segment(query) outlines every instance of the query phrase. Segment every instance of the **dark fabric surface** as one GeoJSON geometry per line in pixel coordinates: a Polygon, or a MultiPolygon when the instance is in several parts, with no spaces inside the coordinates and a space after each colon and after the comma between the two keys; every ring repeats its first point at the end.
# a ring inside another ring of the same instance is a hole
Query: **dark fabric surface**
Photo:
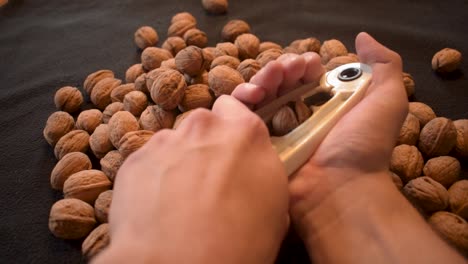
{"type": "MultiPolygon", "coordinates": [[[[360,31],[367,31],[403,56],[405,70],[414,76],[416,83],[416,99],[432,106],[437,114],[454,119],[468,118],[468,62],[463,63],[461,70],[447,78],[443,78],[433,73],[430,66],[432,54],[445,47],[453,47],[468,55],[468,39],[467,34],[468,2],[464,0],[432,1],[420,0],[364,0],[360,1],[330,0],[326,1],[300,0],[294,1],[240,0],[230,1],[229,14],[222,16],[207,16],[202,9],[199,0],[125,0],[117,1],[11,0],[8,5],[0,9],[0,242],[0,263],[81,263],[80,242],[68,242],[54,238],[48,230],[47,222],[50,206],[62,195],[50,189],[49,175],[56,162],[52,150],[42,137],[42,130],[48,116],[54,111],[53,98],[54,92],[61,86],[69,85],[81,87],[85,77],[93,71],[106,68],[114,70],[118,78],[124,78],[124,72],[131,65],[139,61],[139,53],[133,43],[133,33],[140,25],[151,25],[157,29],[162,43],[172,15],[181,11],[191,11],[198,20],[198,27],[207,32],[211,46],[220,41],[220,29],[229,19],[240,18],[249,22],[254,33],[262,40],[274,41],[284,45],[296,39],[313,36],[323,40],[334,38],[340,39],[353,51],[354,36],[360,31]]],[[[307,255],[296,237],[289,236],[280,254],[278,263],[308,263],[307,255]]]]}

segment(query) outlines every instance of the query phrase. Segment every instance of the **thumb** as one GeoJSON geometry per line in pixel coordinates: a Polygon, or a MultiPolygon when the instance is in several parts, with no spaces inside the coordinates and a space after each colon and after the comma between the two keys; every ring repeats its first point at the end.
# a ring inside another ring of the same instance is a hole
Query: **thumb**
{"type": "Polygon", "coordinates": [[[232,96],[226,95],[221,95],[215,102],[212,108],[212,112],[224,119],[229,119],[236,118],[236,119],[255,116],[255,114],[242,103],[238,100],[232,96]]]}

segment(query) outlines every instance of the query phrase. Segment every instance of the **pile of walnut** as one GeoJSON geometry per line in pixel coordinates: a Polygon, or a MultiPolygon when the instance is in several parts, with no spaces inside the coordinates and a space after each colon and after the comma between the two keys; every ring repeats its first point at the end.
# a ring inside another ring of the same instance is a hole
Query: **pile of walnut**
{"type": "MultiPolygon", "coordinates": [[[[56,92],[54,100],[58,111],[50,115],[43,132],[46,140],[53,148],[58,162],[50,175],[52,189],[63,191],[64,199],[58,201],[50,208],[49,229],[56,237],[64,239],[83,239],[82,252],[89,259],[108,245],[108,213],[112,198],[112,186],[120,166],[127,157],[147,142],[152,135],[165,128],[176,128],[192,110],[200,107],[210,108],[217,97],[224,94],[230,94],[238,84],[246,82],[265,65],[286,52],[299,54],[310,51],[319,53],[328,71],[345,63],[357,62],[358,58],[339,41],[334,39],[322,42],[314,38],[297,40],[284,48],[274,42],[262,42],[251,32],[249,24],[241,20],[232,20],[225,25],[221,33],[222,42],[213,47],[207,47],[207,35],[197,27],[196,19],[190,14],[185,12],[174,15],[167,33],[168,37],[158,48],[159,38],[156,30],[148,26],[141,27],[134,34],[135,44],[142,50],[141,63],[130,66],[125,75],[125,82],[115,77],[111,70],[99,70],[90,74],[84,82],[82,90],[69,86],[61,88],[56,92]],[[80,111],[84,101],[83,90],[96,109],[80,111]],[[99,159],[100,170],[92,167],[93,159],[99,159]]],[[[401,145],[396,148],[391,167],[407,184],[404,189],[410,198],[430,213],[448,208],[458,214],[468,215],[467,181],[457,181],[460,167],[456,158],[440,157],[427,161],[423,174],[431,177],[418,178],[423,172],[423,157],[414,145],[419,141],[420,148],[427,157],[447,155],[454,148],[457,154],[467,155],[468,133],[467,121],[452,122],[446,119],[435,119],[435,114],[425,105],[412,103],[411,112],[403,128],[400,140],[401,145]]],[[[313,111],[300,100],[289,104],[280,109],[270,124],[272,135],[285,135],[310,116],[313,111]]],[[[468,243],[460,241],[460,228],[466,230],[466,221],[449,213],[439,213],[430,219],[452,240],[464,243],[465,249],[468,243]]],[[[409,74],[404,74],[405,84],[409,95],[414,92],[414,82],[409,74]]]]}

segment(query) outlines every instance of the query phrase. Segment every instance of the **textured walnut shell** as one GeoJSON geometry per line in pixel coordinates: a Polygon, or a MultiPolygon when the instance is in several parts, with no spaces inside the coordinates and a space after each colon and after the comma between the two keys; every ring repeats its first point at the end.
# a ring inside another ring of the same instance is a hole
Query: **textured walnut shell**
{"type": "Polygon", "coordinates": [[[110,119],[116,112],[125,110],[124,109],[123,104],[122,102],[115,102],[108,105],[103,112],[103,123],[107,124],[110,119]]]}
{"type": "Polygon", "coordinates": [[[465,220],[468,219],[468,180],[461,180],[456,182],[450,187],[448,191],[449,195],[449,202],[451,211],[456,214],[464,218],[465,220]]]}
{"type": "Polygon", "coordinates": [[[162,48],[167,50],[175,57],[178,52],[186,47],[186,43],[184,39],[180,37],[174,36],[176,37],[171,37],[167,38],[165,42],[162,44],[162,48]]]}
{"type": "Polygon", "coordinates": [[[242,20],[231,20],[223,27],[222,31],[221,36],[224,42],[225,41],[234,42],[237,37],[242,34],[246,33],[250,33],[250,27],[248,23],[242,20]]]}
{"type": "Polygon", "coordinates": [[[259,53],[259,49],[260,41],[255,35],[248,33],[244,33],[246,34],[239,35],[236,39],[234,43],[238,49],[239,57],[242,61],[243,60],[251,58],[256,58],[259,53]]]}
{"type": "Polygon", "coordinates": [[[118,150],[113,150],[109,152],[100,160],[101,169],[112,182],[114,182],[118,171],[120,167],[123,163],[124,159],[118,150]]]}
{"type": "Polygon", "coordinates": [[[121,80],[113,78],[105,78],[98,82],[94,87],[91,93],[90,97],[91,101],[98,109],[102,110],[106,109],[104,108],[111,103],[111,93],[113,89],[117,87],[121,84],[121,80]]]}
{"type": "Polygon", "coordinates": [[[108,124],[101,124],[95,129],[94,133],[90,136],[89,140],[89,144],[92,151],[95,156],[99,159],[103,157],[110,151],[114,148],[111,141],[110,140],[110,133],[108,124]]]}
{"type": "Polygon", "coordinates": [[[228,8],[228,1],[226,0],[202,0],[202,5],[203,7],[208,13],[213,14],[225,14],[228,8]]]}
{"type": "Polygon", "coordinates": [[[443,73],[447,73],[455,71],[460,66],[462,59],[462,54],[457,50],[449,48],[444,48],[435,54],[432,59],[432,69],[438,72],[443,73]]]}
{"type": "Polygon", "coordinates": [[[236,70],[224,65],[222,65],[212,69],[208,74],[208,81],[210,89],[213,91],[215,96],[218,97],[224,94],[230,95],[236,86],[244,82],[241,74],[236,70]]]}
{"type": "Polygon", "coordinates": [[[112,184],[106,175],[102,171],[98,170],[84,170],[75,173],[68,178],[65,182],[63,187],[64,197],[67,198],[74,198],[79,199],[93,205],[98,195],[103,192],[110,189],[112,184]]]}
{"type": "Polygon", "coordinates": [[[322,64],[327,64],[332,58],[340,56],[344,56],[348,54],[348,51],[344,44],[340,41],[335,39],[331,39],[331,40],[324,41],[320,49],[320,55],[322,58],[322,64]]]}
{"type": "Polygon", "coordinates": [[[201,74],[196,76],[191,77],[190,79],[190,83],[191,85],[198,84],[203,84],[208,85],[208,73],[209,72],[205,71],[201,74]]]}
{"type": "Polygon", "coordinates": [[[150,71],[159,67],[160,67],[161,63],[164,61],[173,57],[171,53],[168,51],[164,49],[155,47],[148,47],[142,52],[141,57],[141,62],[143,66],[143,67],[146,71],[150,71]]]}
{"type": "Polygon", "coordinates": [[[409,105],[409,112],[419,119],[420,125],[421,129],[422,128],[430,121],[435,118],[436,118],[436,114],[435,113],[430,106],[427,105],[423,103],[417,102],[410,102],[409,105]]]}
{"type": "Polygon", "coordinates": [[[301,100],[297,100],[294,105],[294,111],[296,115],[298,123],[299,124],[301,124],[307,120],[312,114],[312,112],[310,108],[301,100]]]}
{"type": "Polygon", "coordinates": [[[425,176],[423,177],[419,177],[410,181],[404,186],[403,191],[404,194],[413,205],[418,208],[427,213],[432,213],[438,211],[444,210],[448,206],[449,200],[448,190],[443,186],[429,177],[425,176]]]}
{"type": "Polygon", "coordinates": [[[103,113],[97,109],[91,109],[83,111],[78,115],[76,123],[76,128],[79,129],[84,130],[91,134],[93,133],[97,126],[99,126],[102,122],[103,113]]]}
{"type": "Polygon", "coordinates": [[[55,105],[59,111],[60,110],[65,111],[71,113],[78,111],[83,103],[83,96],[79,90],[75,87],[67,86],[61,88],[55,93],[54,100],[55,105]]]}
{"type": "Polygon", "coordinates": [[[175,14],[171,19],[171,24],[176,23],[178,21],[183,20],[187,20],[191,21],[196,24],[196,19],[191,13],[187,12],[182,12],[175,14]]]}
{"type": "Polygon", "coordinates": [[[183,98],[179,105],[179,109],[183,112],[198,108],[206,108],[210,109],[213,104],[214,99],[210,92],[208,85],[202,84],[196,84],[194,85],[188,86],[184,93],[183,98]]]}
{"type": "Polygon", "coordinates": [[[141,128],[145,130],[150,130],[155,132],[161,129],[166,128],[172,128],[175,120],[176,115],[175,115],[174,111],[167,111],[157,105],[153,105],[147,107],[143,112],[140,117],[139,122],[141,128]]]}
{"type": "Polygon", "coordinates": [[[408,97],[414,95],[415,89],[415,83],[413,77],[408,73],[403,73],[403,80],[406,92],[408,97]]]}
{"type": "MultiPolygon", "coordinates": [[[[149,91],[146,85],[146,73],[141,74],[143,75],[138,76],[134,83],[134,88],[136,91],[140,91],[146,94],[149,94],[149,91]]],[[[162,68],[162,65],[161,66],[162,68]]],[[[112,98],[112,95],[111,96],[112,98]]]]}
{"type": "Polygon", "coordinates": [[[271,49],[275,49],[282,50],[282,46],[276,43],[268,41],[260,43],[259,49],[259,53],[261,53],[267,50],[271,49]]]}
{"type": "Polygon", "coordinates": [[[194,28],[188,30],[184,33],[183,38],[187,46],[193,45],[202,48],[206,47],[208,40],[206,33],[198,29],[194,28]]]}
{"type": "Polygon", "coordinates": [[[103,79],[108,78],[114,78],[114,73],[110,70],[100,70],[95,72],[88,75],[84,82],[83,87],[87,94],[91,95],[93,89],[96,84],[103,79]]]}
{"type": "Polygon", "coordinates": [[[194,46],[188,46],[180,51],[175,58],[175,62],[177,69],[183,73],[187,74],[191,76],[195,76],[203,72],[206,68],[203,50],[198,47],[194,46]]]}
{"type": "Polygon", "coordinates": [[[272,129],[273,135],[277,136],[281,136],[285,135],[297,127],[299,124],[294,112],[289,106],[284,106],[278,110],[275,114],[272,119],[272,129]]]}
{"type": "Polygon", "coordinates": [[[146,74],[146,86],[147,88],[149,93],[151,93],[151,89],[154,82],[160,74],[161,74],[168,70],[167,68],[159,68],[151,71],[146,74]]]}
{"type": "Polygon", "coordinates": [[[449,212],[440,211],[432,215],[428,220],[428,221],[438,234],[448,242],[455,247],[464,254],[468,254],[468,223],[464,219],[457,215],[449,212]]]}
{"type": "Polygon", "coordinates": [[[275,60],[283,54],[283,52],[282,50],[274,49],[269,49],[261,53],[257,56],[256,60],[260,65],[262,67],[266,66],[267,63],[271,61],[275,60]]]}
{"type": "Polygon", "coordinates": [[[457,137],[455,146],[454,151],[456,155],[462,158],[468,159],[468,119],[461,119],[453,122],[454,125],[457,131],[457,137]]]}
{"type": "Polygon", "coordinates": [[[238,65],[237,70],[242,76],[245,82],[249,82],[252,77],[261,69],[261,67],[260,63],[253,59],[247,59],[243,61],[238,65]]]}
{"type": "Polygon", "coordinates": [[[460,163],[456,158],[448,156],[439,156],[441,157],[436,157],[428,160],[425,165],[423,169],[424,175],[428,176],[445,186],[447,188],[451,186],[454,182],[458,180],[461,172],[461,167],[460,163]]]}
{"type": "Polygon", "coordinates": [[[101,252],[110,244],[109,225],[107,224],[101,224],[92,231],[85,239],[82,244],[82,254],[88,259],[92,258],[101,252]]]}
{"type": "Polygon", "coordinates": [[[138,150],[140,148],[154,135],[154,131],[144,130],[139,130],[137,131],[132,131],[125,134],[121,139],[119,145],[119,151],[124,159],[134,152],[138,150]]]}
{"type": "Polygon", "coordinates": [[[308,52],[314,52],[319,53],[321,47],[321,43],[318,39],[314,38],[308,38],[306,39],[302,39],[294,41],[290,44],[290,47],[297,51],[298,54],[302,54],[308,52]]]}
{"type": "Polygon", "coordinates": [[[142,64],[134,64],[128,68],[125,74],[125,79],[127,83],[134,83],[137,77],[144,73],[145,72],[143,68],[142,64]]]}
{"type": "Polygon", "coordinates": [[[123,84],[118,86],[113,89],[110,95],[111,97],[111,101],[114,102],[123,102],[125,95],[131,92],[136,90],[135,85],[136,84],[130,83],[126,84],[123,84]]]}
{"type": "Polygon", "coordinates": [[[159,37],[157,31],[153,28],[149,26],[144,26],[137,29],[137,30],[134,34],[134,41],[137,46],[138,47],[143,50],[144,49],[151,46],[155,46],[158,42],[159,41],[159,37]]]}
{"type": "Polygon", "coordinates": [[[167,37],[172,37],[176,36],[183,37],[185,33],[185,32],[196,27],[196,22],[193,21],[189,19],[180,19],[182,20],[178,20],[172,23],[168,29],[167,35],[169,36],[167,37]]]}
{"type": "Polygon", "coordinates": [[[131,131],[135,131],[139,129],[139,125],[137,120],[134,115],[127,111],[119,111],[113,115],[109,121],[109,125],[110,137],[109,137],[114,147],[119,148],[119,143],[122,136],[131,131]]]}
{"type": "Polygon", "coordinates": [[[341,56],[335,57],[329,60],[325,67],[327,71],[330,71],[340,66],[345,64],[359,62],[359,61],[356,57],[345,55],[346,56],[341,56]]]}
{"type": "Polygon", "coordinates": [[[93,207],[90,205],[78,199],[63,199],[56,202],[52,207],[50,211],[48,225],[50,230],[53,234],[55,236],[62,239],[80,239],[85,237],[92,231],[96,224],[93,207]]]}
{"type": "Polygon", "coordinates": [[[109,190],[102,192],[97,198],[94,204],[95,218],[101,223],[108,223],[108,219],[110,206],[112,201],[113,191],[114,190],[109,190]]]}
{"type": "Polygon", "coordinates": [[[65,155],[55,166],[51,173],[50,177],[50,181],[52,188],[58,190],[62,190],[64,182],[68,179],[68,177],[77,172],[84,170],[88,170],[92,168],[91,162],[89,158],[86,154],[79,152],[72,152],[65,155]]]}
{"type": "Polygon", "coordinates": [[[48,118],[45,126],[43,131],[43,135],[46,140],[51,146],[55,146],[59,139],[69,132],[74,129],[75,124],[74,120],[72,116],[66,112],[58,111],[51,114],[48,118]]]}
{"type": "Polygon", "coordinates": [[[173,70],[167,70],[159,75],[157,79],[155,80],[151,89],[151,97],[154,102],[166,110],[170,110],[175,109],[182,99],[185,90],[187,86],[184,76],[180,72],[173,70]]]}
{"type": "Polygon", "coordinates": [[[216,57],[224,55],[227,55],[238,58],[239,55],[237,46],[236,45],[230,42],[223,42],[217,44],[215,49],[214,52],[216,57]]]}
{"type": "Polygon", "coordinates": [[[390,170],[400,176],[403,182],[405,183],[420,176],[422,172],[424,161],[422,155],[416,147],[408,145],[403,144],[398,146],[394,148],[391,159],[390,164],[390,170]]]}
{"type": "Polygon", "coordinates": [[[147,97],[143,92],[139,91],[133,91],[125,95],[123,102],[124,106],[124,110],[128,111],[134,115],[135,116],[140,116],[140,115],[147,106],[148,105],[148,101],[147,97]]]}
{"type": "Polygon", "coordinates": [[[400,144],[415,145],[419,139],[420,127],[419,119],[410,113],[409,112],[400,130],[399,136],[397,140],[397,144],[400,145],[400,144]]]}
{"type": "Polygon", "coordinates": [[[240,63],[239,59],[236,58],[231,56],[225,55],[217,57],[213,60],[210,67],[212,69],[217,66],[221,65],[225,65],[234,69],[237,69],[240,63]]]}
{"type": "MultiPolygon", "coordinates": [[[[207,47],[202,49],[202,50],[204,61],[205,66],[204,64],[206,70],[210,68],[209,67],[214,59],[220,55],[221,55],[219,50],[213,47],[207,47]]],[[[230,43],[233,45],[235,44],[230,43]]],[[[222,55],[224,55],[223,53],[222,55]]]]}
{"type": "Polygon", "coordinates": [[[177,68],[175,62],[175,58],[172,58],[162,62],[160,68],[164,68],[168,69],[177,70],[177,68]]]}
{"type": "Polygon", "coordinates": [[[54,151],[56,158],[60,160],[64,156],[69,153],[74,152],[81,152],[85,153],[89,147],[89,135],[86,131],[82,130],[73,130],[68,133],[62,137],[60,139],[55,146],[54,151]]]}
{"type": "Polygon", "coordinates": [[[403,188],[403,183],[400,177],[396,174],[390,171],[389,172],[389,173],[391,177],[392,181],[399,191],[400,190],[403,188]]]}
{"type": "Polygon", "coordinates": [[[418,147],[423,154],[428,157],[431,157],[447,155],[453,148],[455,146],[457,137],[457,132],[455,127],[452,121],[446,118],[442,117],[438,117],[433,119],[426,124],[422,129],[420,135],[418,147]]]}

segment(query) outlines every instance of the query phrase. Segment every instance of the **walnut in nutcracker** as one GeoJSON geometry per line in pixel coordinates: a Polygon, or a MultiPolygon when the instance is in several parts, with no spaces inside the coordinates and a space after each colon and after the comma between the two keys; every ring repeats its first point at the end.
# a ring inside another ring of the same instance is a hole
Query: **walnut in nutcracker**
{"type": "Polygon", "coordinates": [[[173,57],[171,53],[168,51],[164,49],[155,47],[148,47],[142,52],[141,57],[141,62],[143,66],[143,67],[146,71],[150,71],[159,67],[163,61],[167,60],[173,57]]]}
{"type": "Polygon", "coordinates": [[[131,131],[135,131],[139,129],[139,125],[137,120],[134,115],[127,111],[119,111],[113,115],[109,121],[109,129],[110,133],[109,137],[114,147],[119,148],[119,143],[121,138],[127,133],[131,131]]]}
{"type": "Polygon", "coordinates": [[[64,156],[69,153],[74,152],[81,152],[85,153],[89,147],[89,135],[86,131],[82,130],[73,130],[68,133],[62,137],[60,139],[56,144],[54,150],[55,157],[59,160],[64,156]]]}
{"type": "Polygon", "coordinates": [[[448,189],[449,197],[450,210],[454,213],[464,218],[465,220],[468,219],[468,180],[461,180],[456,182],[448,189]]]}
{"type": "Polygon", "coordinates": [[[294,111],[296,115],[298,123],[299,124],[301,124],[307,120],[312,114],[312,110],[301,100],[297,100],[294,104],[294,111]]]}
{"type": "Polygon", "coordinates": [[[180,37],[176,36],[172,37],[170,37],[166,39],[166,41],[162,44],[162,48],[168,50],[175,57],[178,52],[186,47],[186,43],[184,39],[180,37]]]}
{"type": "Polygon", "coordinates": [[[139,130],[137,131],[132,131],[125,134],[121,139],[119,145],[119,151],[122,156],[124,159],[128,157],[131,154],[136,151],[140,148],[154,135],[154,131],[144,130],[139,130]]]}
{"type": "Polygon", "coordinates": [[[100,160],[101,169],[112,182],[114,182],[118,171],[120,167],[123,163],[124,159],[118,150],[113,150],[109,152],[100,160]]]}
{"type": "Polygon", "coordinates": [[[55,202],[50,211],[48,225],[50,230],[54,236],[64,239],[80,239],[85,237],[92,231],[96,224],[93,207],[90,205],[78,199],[63,199],[55,202]]]}
{"type": "Polygon", "coordinates": [[[403,182],[406,183],[411,180],[421,176],[422,171],[424,163],[422,155],[416,147],[408,145],[402,144],[403,145],[396,146],[393,151],[390,163],[390,170],[400,176],[403,182]]]}
{"type": "Polygon", "coordinates": [[[468,251],[468,223],[464,219],[457,215],[449,212],[440,211],[433,214],[428,220],[429,223],[438,234],[462,253],[467,255],[468,251]]]}
{"type": "Polygon", "coordinates": [[[112,102],[111,97],[111,93],[113,89],[117,87],[121,84],[121,80],[113,78],[105,78],[100,81],[96,84],[92,90],[90,97],[91,101],[98,109],[103,110],[104,110],[106,106],[110,104],[112,102]]]}
{"type": "Polygon", "coordinates": [[[126,72],[125,75],[125,79],[127,83],[134,83],[137,77],[144,73],[145,72],[141,63],[137,64],[135,64],[129,67],[126,72]]]}
{"type": "Polygon", "coordinates": [[[64,182],[63,191],[65,198],[74,198],[79,199],[93,205],[99,194],[111,188],[112,182],[108,178],[102,171],[98,170],[90,169],[92,170],[85,170],[77,172],[72,175],[64,182]]]}
{"type": "Polygon", "coordinates": [[[159,39],[159,37],[157,31],[153,28],[149,26],[144,26],[137,29],[137,30],[134,34],[134,41],[138,48],[142,49],[143,50],[148,47],[153,46],[154,46],[158,43],[159,39]]]}
{"type": "Polygon", "coordinates": [[[45,126],[43,131],[43,135],[46,140],[51,146],[55,146],[59,139],[69,132],[74,129],[75,123],[73,118],[68,112],[59,111],[51,114],[48,118],[45,126]]]}
{"type": "Polygon", "coordinates": [[[230,95],[236,86],[244,82],[241,74],[236,70],[224,65],[213,68],[208,74],[208,80],[210,89],[213,91],[215,96],[218,97],[224,94],[230,95]]]}
{"type": "Polygon", "coordinates": [[[187,46],[193,45],[202,48],[206,47],[208,40],[206,33],[196,28],[194,28],[186,31],[183,36],[185,42],[187,46]]]}
{"type": "Polygon", "coordinates": [[[115,78],[114,74],[111,70],[107,70],[105,69],[103,70],[99,70],[88,75],[84,82],[83,87],[87,94],[91,95],[93,89],[96,84],[103,79],[108,78],[115,78]]]}
{"type": "Polygon", "coordinates": [[[55,93],[54,100],[55,105],[59,111],[60,110],[65,111],[71,113],[78,111],[83,103],[83,96],[81,92],[75,87],[67,86],[61,88],[55,93]]]}
{"type": "Polygon", "coordinates": [[[230,20],[223,28],[221,34],[221,36],[224,42],[225,41],[234,42],[237,37],[242,34],[246,33],[250,33],[251,30],[249,25],[246,21],[235,19],[237,20],[230,20]]]}
{"type": "Polygon", "coordinates": [[[340,56],[344,56],[348,54],[348,51],[344,44],[340,41],[335,39],[331,39],[331,40],[324,41],[320,49],[320,55],[322,58],[322,62],[323,64],[327,64],[332,58],[340,56]]]}
{"type": "Polygon", "coordinates": [[[245,33],[243,34],[238,36],[235,41],[234,43],[238,49],[239,57],[242,60],[252,58],[256,58],[259,53],[259,49],[260,41],[255,35],[249,33],[245,33]]]}
{"type": "Polygon", "coordinates": [[[245,82],[249,82],[252,77],[261,69],[261,67],[260,63],[253,59],[247,59],[243,61],[238,65],[237,70],[242,76],[245,82]]]}
{"type": "Polygon", "coordinates": [[[447,189],[442,185],[436,181],[429,177],[423,176],[414,179],[410,181],[405,185],[403,189],[403,193],[412,204],[419,209],[426,213],[432,213],[438,211],[444,210],[448,206],[449,202],[449,195],[447,189]]]}
{"type": "Polygon", "coordinates": [[[111,141],[110,140],[110,136],[109,125],[107,124],[101,124],[95,129],[94,133],[90,136],[89,140],[89,144],[92,151],[95,156],[99,159],[103,157],[110,151],[114,148],[111,141]]]}
{"type": "Polygon", "coordinates": [[[439,156],[441,157],[436,157],[428,160],[425,165],[423,169],[424,175],[428,176],[437,181],[443,185],[447,188],[451,186],[453,183],[459,179],[461,168],[460,162],[456,158],[449,156],[439,156]]]}
{"type": "Polygon", "coordinates": [[[183,112],[198,108],[206,108],[210,109],[214,101],[214,99],[210,92],[208,85],[202,84],[197,84],[188,86],[184,93],[182,100],[179,105],[179,109],[183,112]]]}
{"type": "Polygon", "coordinates": [[[456,145],[457,134],[456,129],[452,121],[446,118],[442,117],[438,117],[433,119],[426,124],[422,129],[420,135],[418,146],[419,150],[426,156],[430,158],[431,157],[447,155],[452,149],[456,145]]]}
{"type": "Polygon", "coordinates": [[[88,260],[92,258],[101,252],[110,244],[109,225],[106,223],[100,225],[93,230],[85,239],[82,244],[82,253],[88,260]]]}
{"type": "Polygon", "coordinates": [[[228,6],[228,1],[226,0],[201,0],[203,8],[209,13],[212,14],[222,14],[226,13],[228,6]]]}
{"type": "Polygon", "coordinates": [[[283,106],[283,107],[279,109],[272,119],[272,129],[273,135],[277,136],[281,136],[285,135],[294,129],[299,125],[299,123],[295,114],[293,110],[288,106],[283,106]]]}
{"type": "Polygon", "coordinates": [[[440,73],[449,73],[455,71],[460,66],[462,59],[462,55],[458,50],[449,48],[444,48],[436,53],[433,57],[432,60],[432,69],[440,73]]]}
{"type": "Polygon", "coordinates": [[[139,91],[133,91],[125,95],[123,102],[124,106],[124,110],[128,111],[134,115],[135,116],[140,116],[140,115],[147,106],[148,105],[148,101],[147,97],[143,92],[139,91]]]}
{"type": "Polygon", "coordinates": [[[419,138],[420,128],[420,126],[419,119],[410,113],[409,112],[400,130],[400,133],[397,142],[398,146],[399,144],[416,145],[419,138]]]}
{"type": "Polygon", "coordinates": [[[165,110],[157,105],[153,105],[147,107],[143,112],[140,117],[139,122],[141,128],[145,130],[150,130],[155,132],[161,129],[166,128],[172,128],[175,121],[176,114],[173,110],[169,111],[165,110]]]}
{"type": "Polygon", "coordinates": [[[76,123],[76,128],[79,129],[84,130],[91,134],[93,133],[97,126],[99,126],[102,122],[103,113],[97,109],[91,109],[83,111],[78,115],[76,123]]]}
{"type": "Polygon", "coordinates": [[[84,170],[88,170],[92,168],[91,162],[88,156],[81,152],[72,152],[65,155],[55,166],[51,173],[50,178],[51,187],[56,190],[62,190],[64,182],[73,174],[80,171],[84,170]]]}
{"type": "Polygon", "coordinates": [[[114,190],[108,190],[103,192],[97,197],[97,198],[94,204],[94,208],[96,219],[101,223],[108,223],[108,219],[110,206],[112,201],[113,191],[114,190]]]}
{"type": "Polygon", "coordinates": [[[151,97],[154,102],[166,110],[170,110],[175,109],[182,99],[185,90],[187,86],[184,76],[179,72],[175,70],[167,70],[159,75],[152,85],[151,90],[151,97]]]}

